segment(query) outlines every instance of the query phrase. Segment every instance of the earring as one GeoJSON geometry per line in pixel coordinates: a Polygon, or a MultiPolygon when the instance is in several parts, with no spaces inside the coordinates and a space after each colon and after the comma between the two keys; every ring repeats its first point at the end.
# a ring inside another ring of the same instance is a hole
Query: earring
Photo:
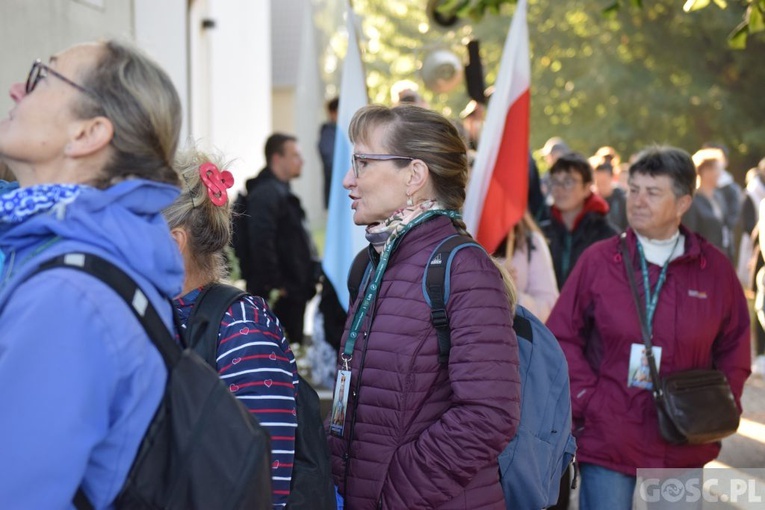
{"type": "Polygon", "coordinates": [[[410,207],[414,205],[413,200],[411,196],[407,196],[407,200],[406,204],[409,208],[410,207]]]}

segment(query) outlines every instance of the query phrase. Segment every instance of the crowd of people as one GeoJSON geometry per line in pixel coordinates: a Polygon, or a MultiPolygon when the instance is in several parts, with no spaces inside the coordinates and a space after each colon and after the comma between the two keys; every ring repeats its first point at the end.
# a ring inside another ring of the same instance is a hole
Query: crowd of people
{"type": "MultiPolygon", "coordinates": [[[[542,197],[508,233],[506,242],[491,254],[475,247],[456,251],[447,268],[450,344],[446,358],[423,283],[423,270],[436,246],[456,235],[469,235],[460,215],[466,193],[470,160],[467,141],[453,122],[403,96],[398,107],[367,106],[354,113],[349,132],[354,154],[343,180],[355,224],[366,226],[369,270],[350,307],[338,347],[337,384],[326,440],[339,503],[350,509],[460,508],[505,509],[496,460],[519,427],[521,388],[518,342],[513,326],[513,311],[521,304],[545,322],[559,342],[569,366],[572,412],[582,481],[579,509],[631,509],[638,467],[701,467],[720,453],[720,443],[676,446],[662,439],[645,365],[640,322],[628,282],[634,274],[645,307],[661,374],[712,366],[725,374],[740,412],[743,386],[752,369],[749,312],[742,284],[757,291],[760,317],[765,321],[765,276],[758,232],[765,228],[765,159],[753,171],[745,193],[730,180],[724,148],[708,145],[692,155],[667,145],[645,148],[624,165],[610,146],[588,158],[571,150],[561,138],[551,139],[542,151],[550,170],[534,193],[542,197]],[[733,233],[745,225],[738,255],[733,233]]],[[[232,214],[226,191],[233,183],[224,160],[192,149],[178,152],[181,102],[165,71],[127,44],[110,41],[74,46],[32,66],[26,82],[10,86],[14,107],[0,125],[0,158],[16,179],[0,188],[0,322],[0,400],[9,411],[0,421],[0,504],[21,508],[66,508],[82,492],[93,508],[109,508],[118,496],[161,399],[168,374],[162,357],[125,303],[101,281],[64,267],[34,275],[40,264],[54,256],[86,251],[109,260],[135,280],[166,326],[182,339],[201,296],[227,276],[232,214]]],[[[299,377],[289,343],[302,342],[305,307],[321,280],[317,253],[305,224],[305,213],[289,182],[300,175],[303,157],[295,136],[276,133],[265,144],[266,167],[246,184],[242,268],[249,293],[233,302],[218,325],[214,356],[218,375],[252,418],[271,433],[271,493],[262,496],[274,508],[288,508],[297,456],[299,377]]],[[[765,356],[764,333],[760,332],[755,353],[765,356]]]]}

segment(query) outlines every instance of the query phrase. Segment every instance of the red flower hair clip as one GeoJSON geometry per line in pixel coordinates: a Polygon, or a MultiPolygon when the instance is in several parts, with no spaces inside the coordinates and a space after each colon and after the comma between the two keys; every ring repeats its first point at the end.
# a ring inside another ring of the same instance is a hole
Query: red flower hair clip
{"type": "Polygon", "coordinates": [[[228,200],[227,189],[232,187],[234,183],[233,175],[228,171],[220,171],[215,164],[207,162],[199,166],[199,173],[202,181],[207,189],[209,197],[213,204],[220,207],[226,204],[228,200]]]}

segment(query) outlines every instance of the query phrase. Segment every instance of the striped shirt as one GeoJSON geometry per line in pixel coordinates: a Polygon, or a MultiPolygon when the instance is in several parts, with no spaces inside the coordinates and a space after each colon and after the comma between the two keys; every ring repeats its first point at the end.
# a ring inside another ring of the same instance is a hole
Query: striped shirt
{"type": "MultiPolygon", "coordinates": [[[[295,447],[295,433],[297,425],[295,398],[298,382],[295,360],[276,317],[262,298],[248,295],[233,304],[226,313],[220,326],[217,363],[218,373],[230,390],[249,410],[270,433],[272,453],[272,489],[274,510],[285,508],[289,494],[295,447]]],[[[196,289],[175,300],[182,328],[185,328],[201,289],[196,289]]]]}

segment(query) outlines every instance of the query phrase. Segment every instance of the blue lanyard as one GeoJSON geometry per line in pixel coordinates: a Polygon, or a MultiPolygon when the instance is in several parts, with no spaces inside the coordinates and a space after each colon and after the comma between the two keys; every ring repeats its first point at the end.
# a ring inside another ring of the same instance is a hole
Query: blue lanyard
{"type": "Polygon", "coordinates": [[[666,275],[669,263],[680,239],[679,235],[673,247],[673,248],[662,267],[653,295],[651,292],[647,264],[641,242],[638,239],[637,244],[645,293],[646,307],[646,317],[648,332],[652,337],[652,321],[657,305],[659,294],[666,280],[666,275]]]}
{"type": "Polygon", "coordinates": [[[403,227],[401,231],[395,234],[395,238],[387,242],[382,252],[372,280],[367,286],[362,303],[355,312],[349,335],[342,354],[343,368],[345,371],[349,368],[354,348],[364,317],[379,291],[380,285],[391,254],[395,247],[406,232],[418,225],[437,215],[444,215],[454,219],[458,219],[462,216],[457,212],[452,210],[433,210],[425,213],[417,217],[403,227]]]}

